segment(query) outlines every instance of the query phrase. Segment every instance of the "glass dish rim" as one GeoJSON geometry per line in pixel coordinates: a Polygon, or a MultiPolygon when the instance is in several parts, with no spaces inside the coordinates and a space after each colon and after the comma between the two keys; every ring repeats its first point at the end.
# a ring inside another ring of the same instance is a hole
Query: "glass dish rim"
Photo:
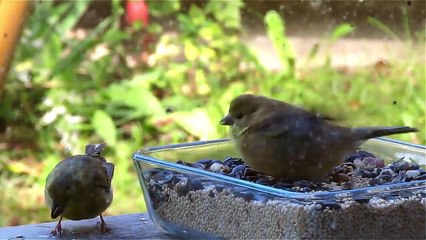
{"type": "MultiPolygon", "coordinates": [[[[208,178],[216,179],[228,184],[236,185],[242,187],[247,188],[265,193],[294,199],[305,200],[326,200],[332,198],[356,197],[356,196],[368,194],[391,192],[411,188],[424,188],[426,185],[426,180],[420,180],[409,182],[390,184],[386,184],[361,188],[348,190],[325,191],[307,192],[309,193],[294,192],[266,186],[243,180],[191,167],[158,159],[147,154],[154,151],[159,151],[182,148],[187,148],[201,146],[211,144],[223,144],[231,141],[230,139],[224,138],[222,139],[208,140],[158,146],[149,147],[140,149],[132,156],[133,161],[141,161],[175,170],[194,174],[208,178]]],[[[392,139],[379,137],[374,139],[380,141],[407,146],[421,150],[426,150],[426,146],[404,142],[392,139]]]]}
{"type": "MultiPolygon", "coordinates": [[[[143,152],[149,152],[163,150],[179,148],[187,147],[191,147],[215,143],[220,143],[229,142],[232,140],[228,138],[220,138],[222,139],[205,140],[190,142],[163,145],[157,146],[153,146],[139,149],[135,154],[140,153],[138,154],[143,154],[143,152]]],[[[373,139],[391,143],[398,144],[410,147],[417,148],[422,150],[426,150],[426,146],[397,140],[383,137],[378,137],[373,139]]]]}

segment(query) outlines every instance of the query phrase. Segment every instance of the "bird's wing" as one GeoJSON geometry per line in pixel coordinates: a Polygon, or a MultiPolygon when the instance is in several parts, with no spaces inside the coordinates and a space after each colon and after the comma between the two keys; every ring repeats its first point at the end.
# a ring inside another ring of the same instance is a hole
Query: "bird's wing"
{"type": "Polygon", "coordinates": [[[110,181],[108,182],[111,182],[114,174],[114,166],[115,168],[114,164],[110,163],[105,163],[107,162],[103,163],[102,164],[106,171],[108,180],[110,181]]]}
{"type": "Polygon", "coordinates": [[[88,176],[90,180],[87,180],[86,184],[84,187],[93,189],[97,188],[101,188],[106,190],[108,192],[111,186],[111,182],[109,178],[108,179],[108,174],[106,170],[103,166],[98,166],[95,168],[91,169],[91,170],[88,176]]]}
{"type": "Polygon", "coordinates": [[[69,166],[70,161],[65,161],[65,160],[60,163],[64,164],[62,168],[53,170],[47,178],[46,182],[46,186],[47,198],[50,199],[48,204],[51,209],[51,217],[55,218],[62,214],[66,207],[67,207],[67,203],[77,190],[76,187],[80,186],[76,181],[73,172],[65,171],[69,169],[70,165],[69,166]]]}
{"type": "Polygon", "coordinates": [[[323,118],[314,114],[308,114],[304,112],[293,112],[277,111],[277,112],[270,114],[257,123],[251,127],[255,132],[262,135],[274,137],[275,136],[279,136],[283,134],[294,137],[305,137],[312,136],[318,129],[323,118]]]}

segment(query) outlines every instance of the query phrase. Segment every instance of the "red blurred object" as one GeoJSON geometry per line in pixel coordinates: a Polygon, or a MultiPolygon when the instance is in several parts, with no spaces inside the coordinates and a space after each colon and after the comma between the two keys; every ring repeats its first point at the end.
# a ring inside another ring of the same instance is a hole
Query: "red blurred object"
{"type": "Polygon", "coordinates": [[[145,1],[146,0],[128,0],[126,4],[126,12],[125,14],[126,22],[131,25],[139,21],[143,23],[144,26],[148,25],[149,21],[149,11],[148,6],[145,1]]]}

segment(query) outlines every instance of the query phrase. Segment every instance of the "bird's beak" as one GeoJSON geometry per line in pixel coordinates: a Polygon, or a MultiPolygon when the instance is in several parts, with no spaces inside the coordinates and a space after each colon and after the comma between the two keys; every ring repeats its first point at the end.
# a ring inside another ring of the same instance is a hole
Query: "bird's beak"
{"type": "Polygon", "coordinates": [[[228,125],[230,126],[234,124],[234,121],[231,115],[227,114],[219,123],[222,125],[228,125]]]}
{"type": "Polygon", "coordinates": [[[64,212],[65,208],[65,205],[56,205],[56,204],[52,207],[51,212],[51,218],[54,219],[64,212]]]}

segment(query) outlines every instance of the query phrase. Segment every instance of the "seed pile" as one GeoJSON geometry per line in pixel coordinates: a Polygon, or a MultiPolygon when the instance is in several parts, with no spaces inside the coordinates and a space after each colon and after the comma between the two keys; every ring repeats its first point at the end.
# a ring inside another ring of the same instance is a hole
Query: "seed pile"
{"type": "Polygon", "coordinates": [[[361,190],[365,187],[406,182],[412,182],[414,189],[385,192],[377,194],[359,194],[337,198],[320,199],[288,198],[227,184],[222,181],[161,169],[152,169],[144,175],[151,201],[158,216],[164,221],[180,225],[189,232],[194,229],[223,238],[284,238],[289,239],[312,238],[349,238],[386,239],[426,238],[426,190],[425,186],[426,172],[415,163],[401,159],[385,166],[384,161],[365,151],[357,151],[346,158],[345,162],[338,166],[321,182],[299,181],[291,182],[284,179],[275,179],[253,170],[238,158],[227,158],[223,161],[206,159],[194,163],[178,162],[185,165],[284,190],[300,193],[311,193],[352,189],[361,190]]]}
{"type": "Polygon", "coordinates": [[[254,170],[244,163],[241,158],[227,158],[223,161],[206,159],[193,163],[187,163],[183,161],[178,161],[177,163],[209,171],[252,182],[285,190],[299,192],[326,191],[347,190],[390,183],[409,182],[415,180],[426,180],[426,171],[420,167],[416,162],[406,161],[402,158],[386,166],[383,159],[377,158],[372,154],[365,151],[358,150],[346,158],[345,162],[335,168],[328,176],[320,182],[300,181],[291,182],[284,179],[276,179],[254,170]]]}

